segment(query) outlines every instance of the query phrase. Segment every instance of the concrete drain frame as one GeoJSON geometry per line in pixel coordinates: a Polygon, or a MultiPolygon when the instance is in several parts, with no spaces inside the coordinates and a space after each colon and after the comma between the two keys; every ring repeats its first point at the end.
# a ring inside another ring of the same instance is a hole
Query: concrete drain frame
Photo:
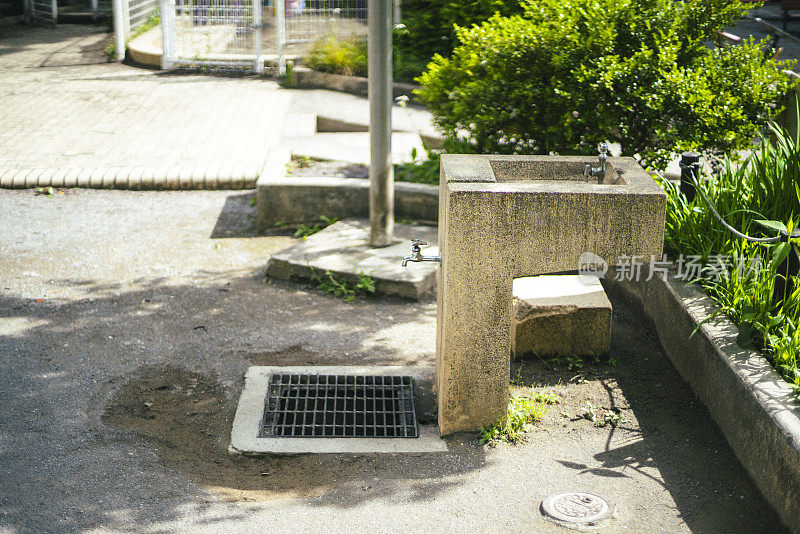
{"type": "MultiPolygon", "coordinates": [[[[293,437],[270,435],[265,430],[265,412],[269,401],[270,378],[274,375],[299,375],[317,377],[316,381],[329,381],[331,376],[356,376],[362,388],[368,381],[377,382],[379,386],[402,383],[400,377],[413,378],[417,385],[432,384],[434,367],[380,366],[274,366],[255,366],[249,368],[245,376],[245,383],[236,412],[231,433],[229,453],[250,455],[273,454],[336,453],[345,454],[392,453],[418,453],[447,452],[447,446],[435,424],[415,424],[419,435],[370,437],[354,436],[339,436],[329,437],[321,435],[293,437]]],[[[396,418],[390,420],[393,429],[403,429],[402,419],[398,427],[396,418]]],[[[403,399],[403,413],[407,415],[407,401],[403,399]]],[[[405,420],[406,429],[402,433],[408,433],[410,421],[405,420]]],[[[415,412],[421,417],[419,403],[415,412]]],[[[378,403],[377,410],[386,407],[378,403]]],[[[400,434],[400,430],[391,431],[400,434]]]]}

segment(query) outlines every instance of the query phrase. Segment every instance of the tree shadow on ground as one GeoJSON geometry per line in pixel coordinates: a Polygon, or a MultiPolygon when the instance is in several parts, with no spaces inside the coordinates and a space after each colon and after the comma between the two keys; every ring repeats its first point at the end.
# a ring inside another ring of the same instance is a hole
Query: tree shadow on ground
{"type": "Polygon", "coordinates": [[[518,360],[512,368],[512,377],[516,372],[523,384],[540,388],[562,389],[566,398],[558,410],[570,413],[574,425],[587,427],[586,432],[606,433],[605,448],[592,456],[596,465],[562,459],[558,463],[581,474],[613,479],[635,474],[652,479],[669,492],[682,519],[693,532],[748,532],[783,531],[780,519],[766,502],[741,466],[719,430],[687,384],[683,382],[650,330],[622,302],[614,302],[611,353],[615,366],[603,362],[587,363],[578,369],[556,364],[551,360],[518,360]],[[598,429],[603,413],[618,413],[624,417],[617,428],[609,423],[598,429]],[[597,408],[597,423],[586,422],[589,401],[597,408]]]}
{"type": "MultiPolygon", "coordinates": [[[[93,296],[71,302],[0,295],[0,315],[8,326],[0,334],[0,449],[1,523],[22,531],[34,531],[45,523],[70,531],[103,527],[125,530],[131,525],[162,524],[185,519],[185,510],[192,509],[198,523],[215,498],[232,501],[264,501],[292,498],[316,505],[350,508],[369,501],[390,498],[427,501],[456,483],[452,477],[482,468],[485,455],[472,436],[451,440],[451,451],[432,455],[307,455],[255,458],[227,454],[231,424],[246,367],[253,364],[388,364],[431,365],[432,355],[403,354],[391,346],[366,345],[361,341],[384,327],[421,325],[419,305],[390,299],[350,303],[283,284],[264,283],[260,273],[236,277],[226,273],[209,273],[190,285],[159,279],[132,287],[81,280],[61,281],[93,296]]],[[[241,518],[241,509],[230,507],[228,519],[241,518]]]]}

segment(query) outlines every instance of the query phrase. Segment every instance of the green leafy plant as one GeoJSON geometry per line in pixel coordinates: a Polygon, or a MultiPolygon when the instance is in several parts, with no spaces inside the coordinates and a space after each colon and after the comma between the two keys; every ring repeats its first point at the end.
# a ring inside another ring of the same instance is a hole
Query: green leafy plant
{"type": "Polygon", "coordinates": [[[330,225],[338,221],[338,219],[321,215],[319,218],[320,223],[312,223],[314,224],[305,223],[301,224],[296,230],[293,235],[295,237],[304,239],[320,231],[330,225]]]}
{"type": "Polygon", "coordinates": [[[347,281],[338,279],[329,271],[325,271],[324,276],[320,276],[312,268],[312,274],[317,283],[317,288],[325,293],[333,295],[341,298],[347,302],[352,302],[357,298],[375,292],[375,280],[369,275],[362,272],[358,273],[358,278],[355,284],[348,283],[347,281]]]}
{"type": "Polygon", "coordinates": [[[597,421],[597,406],[594,406],[591,402],[587,401],[586,403],[587,407],[586,411],[582,414],[583,418],[587,419],[588,421],[595,422],[597,421]]]}
{"type": "Polygon", "coordinates": [[[104,54],[109,61],[116,59],[116,45],[113,43],[109,43],[104,49],[104,54]]]}
{"type": "Polygon", "coordinates": [[[539,397],[534,393],[526,395],[517,392],[516,388],[510,388],[508,411],[507,417],[499,419],[493,425],[479,429],[480,443],[494,446],[500,442],[505,441],[512,443],[517,443],[523,440],[525,432],[529,429],[531,425],[541,420],[546,413],[548,404],[552,404],[561,400],[556,400],[556,396],[549,396],[539,397]]]}
{"type": "Polygon", "coordinates": [[[423,86],[419,95],[432,111],[436,123],[452,143],[461,143],[462,150],[479,153],[536,154],[595,154],[598,142],[608,140],[621,143],[623,155],[639,155],[645,165],[663,169],[673,154],[692,148],[715,154],[747,148],[761,127],[780,110],[780,102],[791,83],[783,71],[788,65],[766,57],[762,49],[766,44],[748,41],[736,46],[709,48],[706,43],[715,39],[716,32],[732,24],[747,8],[737,0],[620,0],[525,0],[524,14],[507,17],[496,15],[480,25],[456,30],[459,43],[450,57],[437,55],[419,80],[423,86]]]}
{"type": "Polygon", "coordinates": [[[414,161],[395,165],[394,170],[394,176],[397,181],[401,181],[437,185],[439,184],[440,162],[440,153],[433,151],[428,151],[428,159],[420,161],[414,161]]]}
{"type": "MultiPolygon", "coordinates": [[[[668,194],[665,239],[665,248],[671,255],[698,256],[702,265],[697,282],[713,297],[719,306],[718,313],[727,314],[739,327],[739,345],[759,349],[786,380],[800,392],[800,332],[800,288],[784,292],[777,301],[773,297],[776,281],[786,277],[778,269],[798,241],[769,244],[751,243],[735,237],[714,216],[700,195],[690,202],[672,182],[661,178],[660,183],[668,194]],[[720,272],[714,265],[719,257],[726,258],[730,268],[720,272]]],[[[701,190],[725,220],[740,231],[755,237],[774,237],[783,231],[790,233],[797,225],[797,218],[800,213],[800,144],[796,138],[773,126],[769,133],[740,165],[734,165],[729,158],[721,161],[715,174],[699,183],[701,190]]]]}
{"type": "Polygon", "coordinates": [[[585,365],[584,359],[580,356],[571,354],[566,356],[559,356],[553,359],[554,363],[561,367],[565,367],[569,371],[581,371],[585,365]]]}
{"type": "Polygon", "coordinates": [[[435,54],[449,55],[457,42],[456,33],[456,26],[469,26],[482,23],[498,12],[504,15],[522,13],[522,8],[518,0],[403,0],[402,24],[394,28],[393,37],[394,72],[396,80],[411,81],[422,72],[435,54]]]}
{"type": "Polygon", "coordinates": [[[597,422],[597,427],[603,427],[607,425],[612,426],[610,427],[615,428],[623,421],[623,417],[621,414],[611,411],[604,411],[603,416],[601,420],[597,422]]]}
{"type": "Polygon", "coordinates": [[[49,186],[47,187],[39,187],[35,189],[35,193],[38,197],[38,195],[42,195],[50,197],[54,196],[55,192],[55,188],[49,186]]]}

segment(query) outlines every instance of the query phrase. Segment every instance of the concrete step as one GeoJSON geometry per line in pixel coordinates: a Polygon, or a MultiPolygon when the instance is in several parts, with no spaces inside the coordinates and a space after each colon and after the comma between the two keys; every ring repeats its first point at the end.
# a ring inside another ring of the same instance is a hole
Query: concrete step
{"type": "Polygon", "coordinates": [[[512,325],[512,350],[515,356],[534,355],[542,357],[587,356],[603,356],[609,353],[610,345],[612,306],[598,278],[574,275],[546,275],[514,279],[513,284],[514,308],[515,313],[512,325]]]}

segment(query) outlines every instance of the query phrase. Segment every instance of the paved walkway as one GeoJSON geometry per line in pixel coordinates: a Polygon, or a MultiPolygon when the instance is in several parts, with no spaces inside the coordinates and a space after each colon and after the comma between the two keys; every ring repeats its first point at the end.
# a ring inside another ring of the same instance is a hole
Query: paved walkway
{"type": "MultiPolygon", "coordinates": [[[[104,29],[78,25],[59,25],[57,29],[16,26],[0,28],[0,187],[32,187],[37,185],[148,188],[252,188],[269,150],[278,143],[290,142],[294,151],[302,153],[304,144],[320,153],[360,162],[368,158],[368,144],[345,139],[341,144],[329,134],[315,136],[315,114],[366,120],[369,111],[366,99],[327,91],[294,91],[282,89],[275,81],[254,76],[230,77],[162,73],[106,62],[102,49],[111,41],[104,29]]],[[[429,116],[417,110],[395,110],[395,126],[411,130],[409,112],[429,130],[429,116]]],[[[412,145],[399,135],[395,159],[408,158],[412,145]]]]}

